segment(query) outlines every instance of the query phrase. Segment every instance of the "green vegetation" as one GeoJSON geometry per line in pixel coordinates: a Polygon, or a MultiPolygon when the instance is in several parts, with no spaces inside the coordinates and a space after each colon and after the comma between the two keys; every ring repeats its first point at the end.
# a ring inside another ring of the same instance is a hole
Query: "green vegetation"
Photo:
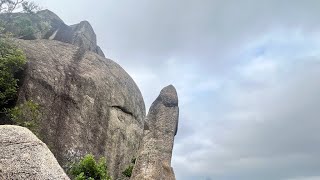
{"type": "Polygon", "coordinates": [[[132,165],[130,165],[121,173],[126,177],[131,177],[135,162],[136,162],[136,158],[133,158],[131,161],[132,165]]]}
{"type": "Polygon", "coordinates": [[[33,14],[41,9],[39,7],[36,3],[23,0],[20,0],[21,2],[22,7],[23,11],[30,14],[33,14]]]}
{"type": "Polygon", "coordinates": [[[107,167],[105,158],[100,158],[98,162],[96,162],[93,155],[92,154],[88,154],[80,160],[80,162],[73,164],[73,166],[71,168],[71,173],[75,178],[73,179],[78,180],[111,180],[111,178],[108,173],[107,171],[107,167]]]}
{"type": "Polygon", "coordinates": [[[17,36],[29,36],[35,32],[32,22],[29,15],[27,16],[19,15],[12,13],[20,10],[29,14],[34,13],[37,8],[36,4],[23,0],[0,0],[0,117],[9,120],[17,125],[26,127],[39,137],[39,124],[40,116],[39,105],[32,101],[28,101],[15,107],[14,107],[17,96],[19,77],[19,73],[21,73],[26,62],[26,57],[23,52],[14,45],[11,38],[14,33],[17,36]]]}
{"type": "Polygon", "coordinates": [[[30,17],[28,16],[18,16],[14,18],[11,23],[7,25],[8,30],[14,34],[14,36],[18,37],[19,38],[24,38],[33,36],[35,34],[36,30],[34,26],[30,17]]]}
{"type": "Polygon", "coordinates": [[[21,104],[20,105],[8,110],[8,113],[11,120],[17,125],[25,127],[29,129],[36,135],[39,137],[39,126],[40,116],[39,105],[30,100],[31,101],[26,101],[25,103],[21,104]]]}
{"type": "Polygon", "coordinates": [[[37,14],[15,14],[15,16],[11,18],[10,22],[6,23],[6,25],[3,31],[3,33],[7,34],[11,34],[14,37],[21,39],[25,39],[29,40],[36,39],[38,35],[40,37],[42,32],[46,32],[50,29],[50,24],[46,21],[42,20],[37,14]]]}
{"type": "Polygon", "coordinates": [[[125,177],[131,177],[132,173],[132,171],[134,167],[133,165],[129,165],[122,173],[125,177]]]}
{"type": "Polygon", "coordinates": [[[14,37],[26,39],[32,39],[37,31],[38,30],[39,31],[43,30],[47,28],[48,27],[43,24],[34,24],[32,18],[34,14],[39,10],[39,8],[35,3],[23,0],[0,0],[0,34],[2,38],[5,34],[10,34],[14,36],[14,37]],[[24,12],[28,14],[20,14],[20,12],[24,12]]]}
{"type": "Polygon", "coordinates": [[[21,10],[25,12],[30,13],[34,12],[37,8],[36,4],[23,0],[0,0],[0,50],[0,112],[4,113],[4,109],[9,107],[15,99],[16,97],[18,86],[18,82],[17,73],[22,70],[23,67],[26,62],[26,58],[22,51],[12,44],[9,39],[11,32],[7,29],[19,29],[18,36],[28,36],[32,33],[35,33],[31,26],[32,24],[30,19],[24,18],[21,16],[20,18],[16,18],[13,16],[13,12],[21,9],[21,10]]]}
{"type": "Polygon", "coordinates": [[[16,96],[18,85],[18,78],[15,77],[18,72],[22,70],[23,67],[26,62],[26,58],[22,51],[20,50],[15,46],[10,43],[8,39],[0,39],[0,111],[3,111],[10,101],[14,100],[16,96]]]}

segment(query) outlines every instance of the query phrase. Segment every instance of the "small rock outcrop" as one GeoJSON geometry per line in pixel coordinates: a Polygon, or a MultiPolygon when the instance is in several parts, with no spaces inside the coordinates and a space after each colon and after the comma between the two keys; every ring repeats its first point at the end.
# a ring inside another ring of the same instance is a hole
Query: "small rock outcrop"
{"type": "Polygon", "coordinates": [[[65,173],[58,163],[54,156],[45,144],[41,141],[29,130],[25,128],[18,126],[5,125],[1,125],[0,128],[0,179],[6,180],[13,179],[19,179],[52,180],[69,180],[68,176],[65,173]]]}
{"type": "Polygon", "coordinates": [[[120,177],[122,172],[137,153],[143,136],[143,130],[145,114],[145,106],[140,90],[132,79],[119,65],[112,61],[89,51],[82,51],[80,47],[58,41],[46,40],[15,40],[15,43],[25,52],[28,62],[23,74],[17,104],[22,103],[28,100],[32,100],[40,105],[42,116],[40,124],[40,134],[44,141],[50,148],[60,164],[64,169],[68,169],[68,164],[89,153],[91,153],[98,158],[104,156],[107,160],[109,170],[114,180],[120,177]]]}
{"type": "Polygon", "coordinates": [[[82,50],[88,50],[96,53],[100,55],[101,56],[105,57],[104,53],[102,51],[99,46],[97,46],[96,34],[95,33],[89,22],[85,21],[83,21],[78,24],[68,26],[62,23],[59,27],[51,29],[44,37],[51,40],[55,40],[75,45],[82,48],[82,50]]]}
{"type": "Polygon", "coordinates": [[[44,11],[40,11],[35,15],[41,17],[41,20],[46,22],[50,24],[49,25],[48,31],[44,31],[42,37],[44,39],[56,40],[59,41],[75,45],[82,48],[82,50],[86,51],[86,50],[94,52],[98,54],[103,57],[106,57],[101,49],[97,44],[96,34],[95,33],[92,27],[88,21],[83,21],[77,24],[69,26],[64,23],[57,15],[52,12],[48,10],[42,10],[44,11]]]}
{"type": "Polygon", "coordinates": [[[145,126],[144,131],[144,136],[142,144],[133,172],[131,179],[134,180],[175,180],[174,172],[171,166],[172,150],[173,150],[174,138],[177,132],[179,114],[178,99],[177,93],[175,89],[172,85],[170,85],[161,90],[160,94],[150,107],[145,126]]]}

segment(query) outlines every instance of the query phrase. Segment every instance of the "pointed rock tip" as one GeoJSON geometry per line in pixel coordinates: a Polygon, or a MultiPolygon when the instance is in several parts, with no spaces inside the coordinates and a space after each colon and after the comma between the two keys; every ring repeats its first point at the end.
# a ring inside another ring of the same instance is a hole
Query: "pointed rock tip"
{"type": "Polygon", "coordinates": [[[56,14],[48,9],[43,9],[45,10],[41,10],[36,13],[39,14],[44,14],[54,16],[58,16],[56,14]]]}
{"type": "Polygon", "coordinates": [[[80,22],[79,25],[83,25],[90,26],[91,28],[91,24],[88,22],[90,21],[84,20],[80,22]]]}
{"type": "Polygon", "coordinates": [[[48,9],[43,9],[45,10],[41,10],[36,13],[51,13],[55,14],[53,12],[48,9]]]}
{"type": "Polygon", "coordinates": [[[159,97],[162,101],[165,106],[169,107],[178,106],[178,99],[177,92],[174,86],[172,85],[171,85],[164,87],[161,91],[159,97]]]}
{"type": "Polygon", "coordinates": [[[82,29],[83,27],[84,29],[84,30],[92,33],[95,34],[94,30],[90,23],[91,22],[89,22],[85,20],[81,21],[80,23],[72,25],[70,26],[78,30],[82,29]]]}

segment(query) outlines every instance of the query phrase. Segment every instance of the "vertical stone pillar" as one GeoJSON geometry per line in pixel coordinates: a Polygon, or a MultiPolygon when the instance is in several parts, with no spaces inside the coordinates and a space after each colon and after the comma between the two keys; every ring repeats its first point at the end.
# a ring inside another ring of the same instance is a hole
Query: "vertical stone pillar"
{"type": "Polygon", "coordinates": [[[175,180],[174,172],[171,166],[172,150],[173,150],[174,138],[177,132],[179,112],[178,102],[178,98],[176,90],[173,85],[169,85],[161,90],[160,94],[151,106],[148,113],[144,130],[144,136],[142,145],[140,148],[139,155],[136,162],[132,175],[131,180],[175,180]]]}

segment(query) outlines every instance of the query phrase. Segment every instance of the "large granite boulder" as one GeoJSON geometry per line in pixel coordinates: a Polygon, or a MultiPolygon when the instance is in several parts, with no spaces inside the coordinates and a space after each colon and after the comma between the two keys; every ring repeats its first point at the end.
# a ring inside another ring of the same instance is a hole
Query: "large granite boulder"
{"type": "Polygon", "coordinates": [[[70,162],[74,161],[88,153],[91,153],[97,157],[106,156],[109,170],[114,179],[120,177],[121,173],[126,167],[137,153],[143,136],[143,132],[145,113],[145,107],[143,99],[139,89],[132,79],[119,65],[112,61],[89,51],[84,51],[79,47],[57,41],[47,40],[15,40],[15,43],[25,52],[28,62],[23,74],[19,91],[17,104],[22,103],[28,100],[32,100],[40,105],[42,114],[40,125],[40,134],[44,141],[52,151],[63,168],[67,169],[70,162]]]}
{"type": "Polygon", "coordinates": [[[174,172],[171,166],[172,150],[173,150],[174,138],[177,132],[179,115],[178,98],[177,93],[175,89],[172,85],[170,85],[161,90],[160,94],[150,107],[145,126],[144,131],[144,136],[143,141],[133,172],[131,179],[134,180],[175,180],[174,172]]]}
{"type": "Polygon", "coordinates": [[[68,177],[58,163],[54,156],[45,144],[41,141],[29,130],[20,126],[2,125],[0,128],[0,179],[7,180],[20,180],[24,179],[45,180],[68,180],[68,177]]]}
{"type": "MultiPolygon", "coordinates": [[[[48,146],[64,169],[70,168],[70,164],[90,152],[98,158],[102,156],[107,158],[108,168],[113,179],[120,179],[121,173],[130,163],[131,159],[138,156],[133,175],[131,179],[170,180],[175,179],[173,170],[171,166],[171,160],[174,137],[177,133],[179,108],[176,90],[172,85],[165,87],[150,108],[147,119],[145,119],[145,105],[139,89],[129,75],[117,64],[111,60],[104,58],[104,54],[97,44],[96,36],[91,26],[87,21],[83,21],[78,24],[68,26],[56,15],[47,9],[34,14],[14,13],[9,17],[22,22],[28,26],[16,26],[14,23],[5,28],[18,38],[13,42],[26,53],[28,62],[23,72],[17,76],[22,77],[19,82],[20,86],[17,101],[17,105],[30,100],[39,104],[41,108],[42,117],[38,127],[42,139],[48,146]],[[30,27],[35,30],[32,34],[21,35],[21,31],[30,27]]],[[[0,18],[7,18],[6,14],[0,14],[0,18]]]]}
{"type": "Polygon", "coordinates": [[[87,21],[83,21],[77,24],[69,26],[64,23],[57,15],[52,12],[48,10],[43,10],[36,13],[14,13],[9,15],[11,16],[6,16],[6,14],[0,14],[0,19],[6,19],[10,18],[10,22],[6,26],[6,31],[13,33],[14,36],[21,39],[31,40],[40,39],[46,39],[55,40],[75,45],[82,48],[83,51],[91,51],[96,53],[101,56],[106,57],[101,49],[97,44],[96,35],[91,25],[87,21]]]}

